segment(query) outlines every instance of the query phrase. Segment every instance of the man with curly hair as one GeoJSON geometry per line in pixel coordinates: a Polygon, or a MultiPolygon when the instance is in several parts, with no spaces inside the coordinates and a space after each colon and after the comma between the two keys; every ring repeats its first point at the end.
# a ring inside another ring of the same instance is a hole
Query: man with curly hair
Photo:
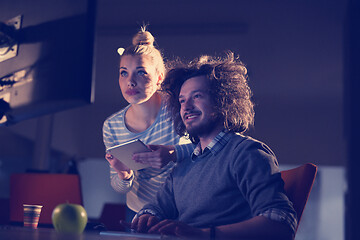
{"type": "Polygon", "coordinates": [[[137,215],[131,226],[136,230],[142,232],[167,234],[194,238],[227,239],[293,239],[297,223],[296,214],[291,203],[284,192],[284,184],[281,178],[276,157],[270,148],[263,143],[244,134],[253,123],[254,119],[254,105],[251,99],[252,94],[248,85],[247,70],[243,63],[230,52],[225,58],[218,58],[203,56],[191,62],[186,66],[177,67],[169,72],[163,84],[163,89],[168,95],[168,100],[177,133],[181,136],[187,135],[197,146],[190,157],[178,163],[158,193],[154,202],[146,205],[137,215]]]}

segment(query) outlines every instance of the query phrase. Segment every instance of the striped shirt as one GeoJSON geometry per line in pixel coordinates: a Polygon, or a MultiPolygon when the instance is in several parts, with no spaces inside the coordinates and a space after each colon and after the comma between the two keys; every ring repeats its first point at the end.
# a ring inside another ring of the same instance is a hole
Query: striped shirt
{"type": "MultiPolygon", "coordinates": [[[[138,138],[146,144],[163,145],[175,145],[175,149],[178,160],[190,155],[194,148],[193,144],[180,145],[180,140],[183,141],[174,131],[173,123],[166,105],[162,103],[161,108],[155,121],[145,132],[135,133],[128,130],[125,124],[125,114],[131,105],[129,105],[122,110],[113,114],[105,120],[103,127],[103,138],[106,149],[138,138]]],[[[162,185],[175,164],[171,161],[169,164],[160,169],[150,168],[134,171],[134,176],[128,180],[124,180],[120,179],[116,171],[110,166],[110,173],[111,185],[115,191],[126,194],[126,202],[128,207],[135,212],[139,211],[144,205],[152,200],[160,186],[162,185]]]]}

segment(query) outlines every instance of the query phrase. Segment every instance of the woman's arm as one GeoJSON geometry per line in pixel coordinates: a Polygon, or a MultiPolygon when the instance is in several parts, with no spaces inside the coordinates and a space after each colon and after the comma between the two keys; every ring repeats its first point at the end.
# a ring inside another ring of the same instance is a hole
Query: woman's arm
{"type": "Polygon", "coordinates": [[[191,143],[190,144],[176,145],[147,145],[150,149],[154,150],[152,152],[148,152],[138,153],[133,154],[133,160],[140,163],[149,165],[154,168],[161,168],[167,165],[171,161],[176,162],[180,162],[185,158],[191,155],[194,149],[195,145],[191,143]]]}
{"type": "Polygon", "coordinates": [[[109,162],[110,166],[110,180],[112,188],[116,191],[120,193],[127,193],[131,189],[134,177],[134,175],[133,171],[128,168],[118,160],[110,155],[111,154],[106,154],[105,159],[109,162]]]}

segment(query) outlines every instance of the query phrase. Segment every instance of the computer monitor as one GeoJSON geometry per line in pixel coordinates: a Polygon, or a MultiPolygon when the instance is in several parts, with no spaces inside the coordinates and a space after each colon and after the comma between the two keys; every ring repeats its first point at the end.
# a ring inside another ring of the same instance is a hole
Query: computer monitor
{"type": "Polygon", "coordinates": [[[96,0],[59,1],[55,0],[38,0],[34,1],[22,0],[3,1],[0,11],[0,125],[12,124],[23,120],[91,103],[94,101],[94,76],[93,72],[94,56],[94,51],[96,0]]]}

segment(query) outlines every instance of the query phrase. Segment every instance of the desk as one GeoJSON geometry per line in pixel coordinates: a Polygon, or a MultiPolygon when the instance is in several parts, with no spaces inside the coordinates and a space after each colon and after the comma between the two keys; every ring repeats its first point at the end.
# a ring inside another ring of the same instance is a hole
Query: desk
{"type": "MultiPolygon", "coordinates": [[[[109,232],[109,234],[100,234],[99,232],[93,231],[85,232],[81,234],[77,235],[63,234],[58,233],[52,228],[42,228],[34,229],[16,226],[0,226],[0,239],[3,240],[139,240],[160,239],[159,235],[143,234],[134,234],[118,232],[109,232]]],[[[167,239],[171,240],[180,239],[175,237],[166,236],[160,238],[163,239],[167,239]]]]}

